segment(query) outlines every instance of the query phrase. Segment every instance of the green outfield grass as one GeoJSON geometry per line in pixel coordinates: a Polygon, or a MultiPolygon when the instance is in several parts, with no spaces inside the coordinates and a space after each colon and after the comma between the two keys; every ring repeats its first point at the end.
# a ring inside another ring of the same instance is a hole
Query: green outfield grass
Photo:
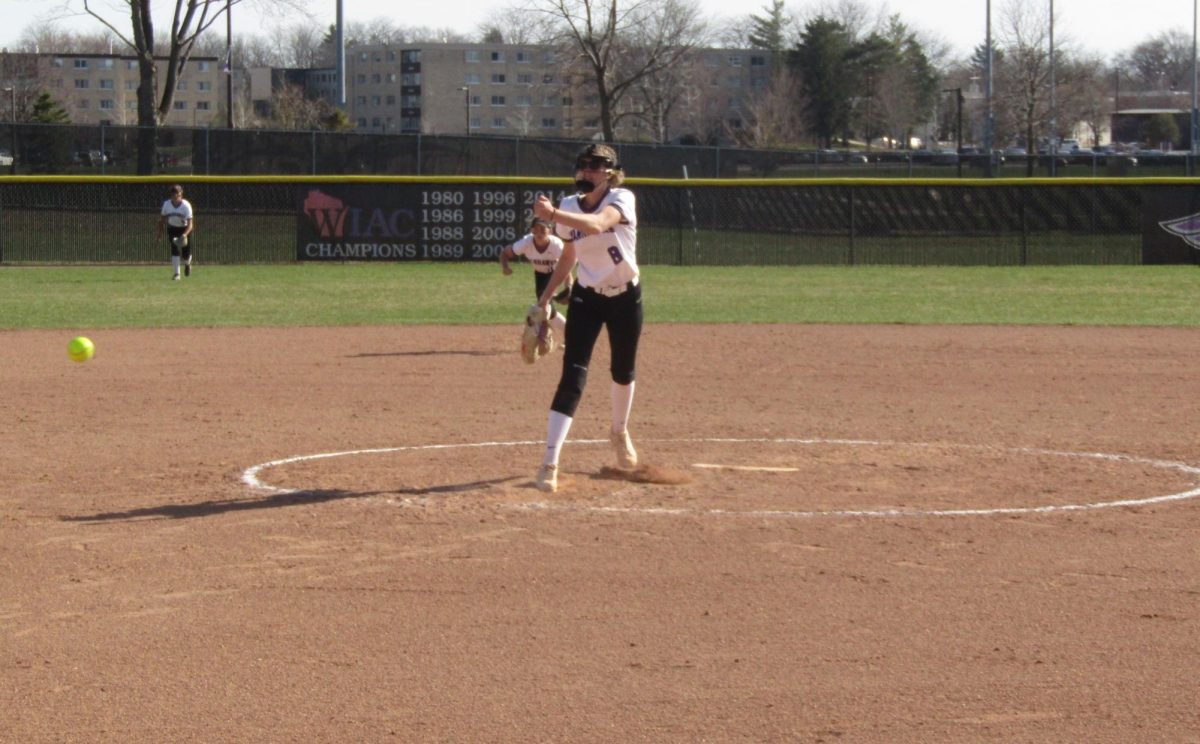
{"type": "MultiPolygon", "coordinates": [[[[1200,269],[1194,266],[950,267],[648,267],[643,270],[647,322],[736,323],[1058,324],[1200,326],[1200,269]]],[[[172,283],[169,267],[0,267],[0,329],[53,328],[84,330],[92,328],[278,325],[513,324],[534,295],[528,266],[505,278],[495,264],[414,264],[198,266],[192,278],[172,283]]]]}

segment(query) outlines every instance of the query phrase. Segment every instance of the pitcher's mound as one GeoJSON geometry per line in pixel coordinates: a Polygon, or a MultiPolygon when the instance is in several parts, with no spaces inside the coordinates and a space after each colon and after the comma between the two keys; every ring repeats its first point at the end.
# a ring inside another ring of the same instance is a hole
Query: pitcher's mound
{"type": "Polygon", "coordinates": [[[681,470],[669,467],[643,463],[632,470],[625,470],[608,466],[602,467],[599,473],[599,478],[613,480],[624,480],[637,483],[668,485],[681,485],[693,482],[691,476],[681,470]]]}

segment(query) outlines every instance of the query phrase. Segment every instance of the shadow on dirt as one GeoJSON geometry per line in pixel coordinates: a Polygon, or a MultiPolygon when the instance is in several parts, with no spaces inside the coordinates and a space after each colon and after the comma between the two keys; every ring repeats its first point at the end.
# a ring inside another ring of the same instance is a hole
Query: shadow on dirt
{"type": "Polygon", "coordinates": [[[399,357],[447,356],[471,356],[475,357],[496,356],[508,356],[510,352],[494,350],[489,351],[473,350],[422,350],[417,351],[383,352],[363,353],[347,355],[347,358],[399,357]]]}
{"type": "Polygon", "coordinates": [[[171,504],[95,514],[59,517],[60,521],[69,522],[90,523],[160,519],[181,519],[205,517],[240,511],[310,505],[342,500],[381,496],[398,496],[405,497],[450,494],[482,489],[512,481],[523,480],[521,476],[510,477],[428,487],[370,491],[353,491],[336,489],[324,490],[307,490],[273,494],[254,499],[233,499],[208,501],[192,504],[171,504]]]}

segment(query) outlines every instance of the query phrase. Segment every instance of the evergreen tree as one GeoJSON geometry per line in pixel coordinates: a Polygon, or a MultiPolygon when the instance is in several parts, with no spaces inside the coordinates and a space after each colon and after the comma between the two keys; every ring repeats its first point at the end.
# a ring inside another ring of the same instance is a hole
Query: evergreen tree
{"type": "Polygon", "coordinates": [[[750,29],[747,36],[747,41],[752,48],[765,50],[771,52],[773,63],[773,71],[779,72],[786,47],[785,28],[787,21],[783,0],[772,0],[771,7],[764,7],[765,16],[750,15],[750,29]]]}
{"type": "Polygon", "coordinates": [[[62,173],[70,163],[71,133],[64,125],[70,124],[70,117],[64,108],[47,92],[42,92],[33,104],[30,121],[42,125],[32,129],[26,138],[26,155],[31,171],[35,173],[62,173]]]}
{"type": "Polygon", "coordinates": [[[853,82],[845,66],[853,47],[850,33],[843,24],[823,16],[818,16],[806,24],[798,45],[791,56],[791,65],[798,75],[804,95],[804,114],[808,127],[824,147],[832,146],[833,137],[844,131],[850,120],[850,98],[853,82]]]}

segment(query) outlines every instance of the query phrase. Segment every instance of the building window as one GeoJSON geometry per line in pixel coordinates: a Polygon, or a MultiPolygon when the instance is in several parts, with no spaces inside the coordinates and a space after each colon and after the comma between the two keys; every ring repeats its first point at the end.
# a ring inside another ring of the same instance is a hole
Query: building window
{"type": "Polygon", "coordinates": [[[506,121],[504,117],[493,117],[491,124],[491,129],[506,129],[506,121]]]}
{"type": "Polygon", "coordinates": [[[111,110],[115,108],[114,101],[111,99],[102,99],[100,102],[100,108],[104,110],[111,110]]]}
{"type": "Polygon", "coordinates": [[[390,106],[394,106],[396,102],[396,97],[393,95],[387,95],[385,101],[386,101],[386,105],[390,106]]]}
{"type": "Polygon", "coordinates": [[[114,81],[111,79],[101,79],[99,82],[100,89],[110,90],[114,89],[114,81]]]}
{"type": "Polygon", "coordinates": [[[554,74],[544,74],[542,79],[544,84],[552,84],[554,81],[554,74]]]}
{"type": "Polygon", "coordinates": [[[469,105],[473,107],[480,106],[483,98],[479,95],[471,95],[469,101],[469,105]]]}
{"type": "Polygon", "coordinates": [[[480,52],[477,50],[466,50],[464,53],[465,58],[465,62],[470,63],[478,63],[480,60],[480,52]]]}
{"type": "Polygon", "coordinates": [[[359,60],[363,62],[369,61],[368,60],[368,56],[369,58],[368,52],[364,51],[359,53],[359,60]]]}
{"type": "Polygon", "coordinates": [[[490,62],[504,62],[505,60],[504,51],[491,51],[490,54],[490,62]]]}
{"type": "Polygon", "coordinates": [[[492,95],[491,98],[491,106],[506,106],[505,96],[501,95],[492,95]]]}
{"type": "Polygon", "coordinates": [[[101,69],[113,69],[114,65],[114,60],[112,58],[99,60],[98,65],[101,69]]]}
{"type": "Polygon", "coordinates": [[[74,59],[74,69],[88,69],[88,60],[84,59],[74,59]]]}
{"type": "Polygon", "coordinates": [[[60,58],[54,58],[52,63],[54,67],[58,67],[60,68],[64,66],[64,61],[60,58]]]}
{"type": "Polygon", "coordinates": [[[401,61],[405,63],[419,63],[421,59],[421,54],[420,50],[407,50],[402,52],[401,61]]]}
{"type": "Polygon", "coordinates": [[[357,122],[357,127],[366,129],[367,123],[366,118],[360,117],[357,122]]]}
{"type": "Polygon", "coordinates": [[[729,66],[734,67],[742,67],[742,59],[741,55],[730,55],[728,58],[729,66]]]}
{"type": "Polygon", "coordinates": [[[387,76],[387,82],[391,83],[395,83],[397,80],[396,74],[394,73],[389,73],[387,76]]]}
{"type": "Polygon", "coordinates": [[[381,119],[378,117],[372,117],[371,124],[372,128],[377,129],[381,127],[381,119]]]}
{"type": "Polygon", "coordinates": [[[187,101],[175,100],[172,107],[176,110],[186,110],[187,106],[187,101]]]}
{"type": "Polygon", "coordinates": [[[380,73],[373,73],[371,82],[374,84],[378,84],[382,83],[382,77],[380,73]]]}
{"type": "Polygon", "coordinates": [[[599,118],[589,118],[584,120],[583,124],[584,128],[595,129],[599,128],[599,118]]]}
{"type": "Polygon", "coordinates": [[[81,109],[85,109],[89,107],[89,101],[86,99],[82,99],[77,102],[77,107],[81,109]]]}
{"type": "Polygon", "coordinates": [[[366,95],[362,96],[357,96],[355,100],[356,105],[362,106],[366,106],[366,95]]]}
{"type": "Polygon", "coordinates": [[[361,73],[356,75],[355,79],[356,83],[361,84],[366,84],[366,75],[361,73]]]}
{"type": "Polygon", "coordinates": [[[543,52],[543,63],[548,64],[555,64],[555,57],[554,52],[550,51],[543,52]]]}
{"type": "Polygon", "coordinates": [[[557,127],[556,120],[551,117],[545,117],[547,118],[542,118],[541,123],[542,128],[547,129],[552,129],[557,127]]]}
{"type": "Polygon", "coordinates": [[[560,98],[556,95],[546,95],[543,100],[543,106],[557,106],[561,105],[560,98]]]}
{"type": "Polygon", "coordinates": [[[420,73],[403,73],[401,80],[402,85],[421,85],[421,77],[420,73]]]}
{"type": "Polygon", "coordinates": [[[519,107],[527,107],[531,105],[532,100],[531,96],[525,95],[520,95],[515,97],[515,105],[519,107]]]}
{"type": "MultiPolygon", "coordinates": [[[[395,52],[392,50],[387,51],[387,60],[390,62],[395,62],[396,58],[395,52]]],[[[388,121],[389,125],[391,122],[390,117],[388,121]]]]}
{"type": "Polygon", "coordinates": [[[180,80],[177,84],[177,90],[182,91],[186,91],[188,88],[188,84],[186,80],[180,80]]]}
{"type": "Polygon", "coordinates": [[[197,81],[196,86],[197,91],[211,91],[212,87],[212,83],[208,81],[197,81]]]}
{"type": "Polygon", "coordinates": [[[476,85],[481,83],[481,76],[477,73],[467,73],[464,77],[464,83],[468,85],[476,85]]]}
{"type": "Polygon", "coordinates": [[[196,104],[196,109],[201,110],[210,110],[210,102],[206,101],[198,101],[196,104]]]}
{"type": "Polygon", "coordinates": [[[197,70],[200,72],[208,72],[210,69],[211,63],[208,61],[197,61],[197,70]]]}
{"type": "Polygon", "coordinates": [[[519,63],[530,63],[532,60],[532,54],[528,52],[522,51],[518,51],[516,54],[516,61],[519,63]]]}
{"type": "Polygon", "coordinates": [[[762,67],[766,66],[766,57],[759,55],[754,55],[750,57],[750,67],[762,67]]]}
{"type": "Polygon", "coordinates": [[[470,129],[479,129],[481,126],[481,119],[478,117],[473,117],[469,119],[469,125],[470,129]]]}
{"type": "Polygon", "coordinates": [[[533,75],[529,73],[522,73],[517,75],[517,85],[533,85],[533,75]]]}
{"type": "Polygon", "coordinates": [[[421,104],[421,98],[417,95],[405,95],[401,97],[401,106],[404,108],[419,108],[421,104]]]}
{"type": "Polygon", "coordinates": [[[137,90],[138,82],[134,80],[125,80],[125,89],[128,91],[132,91],[137,90]]]}
{"type": "Polygon", "coordinates": [[[126,63],[126,70],[133,70],[138,69],[139,63],[135,60],[128,60],[126,63]]]}
{"type": "Polygon", "coordinates": [[[85,79],[74,79],[74,87],[77,89],[85,89],[89,88],[89,80],[85,79]]]}
{"type": "Polygon", "coordinates": [[[382,100],[381,96],[377,95],[373,95],[371,98],[371,105],[378,106],[382,105],[382,100]]]}
{"type": "Polygon", "coordinates": [[[506,78],[505,74],[501,73],[493,73],[491,76],[491,84],[503,84],[506,82],[506,78]]]}

